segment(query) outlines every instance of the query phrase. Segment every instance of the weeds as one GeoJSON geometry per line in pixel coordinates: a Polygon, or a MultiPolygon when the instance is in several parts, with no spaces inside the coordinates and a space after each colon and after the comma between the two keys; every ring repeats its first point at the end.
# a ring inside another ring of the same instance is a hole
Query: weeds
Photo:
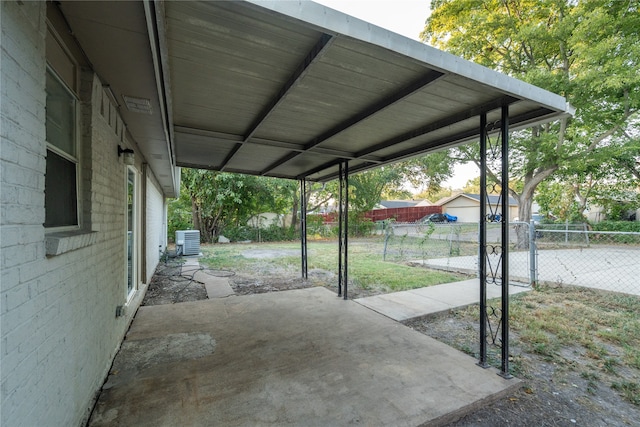
{"type": "Polygon", "coordinates": [[[623,397],[631,403],[637,406],[640,406],[640,386],[638,383],[629,381],[621,381],[612,383],[611,387],[615,390],[622,394],[623,397]]]}
{"type": "MultiPolygon", "coordinates": [[[[379,239],[373,238],[350,242],[349,249],[349,278],[353,285],[365,290],[377,290],[383,292],[407,290],[455,281],[464,278],[458,274],[413,267],[398,263],[381,261],[382,247],[378,251],[379,239]]],[[[299,256],[283,256],[266,259],[250,259],[243,256],[243,252],[253,249],[269,250],[273,251],[299,249],[299,243],[284,243],[243,244],[234,244],[203,246],[204,258],[200,260],[210,268],[217,269],[225,269],[241,272],[254,270],[258,264],[263,268],[269,266],[278,267],[280,271],[284,267],[289,269],[293,266],[297,267],[300,262],[299,256]]],[[[337,271],[338,251],[337,243],[329,242],[308,242],[308,270],[317,269],[332,271],[337,271]]]]}
{"type": "Polygon", "coordinates": [[[600,377],[595,373],[593,372],[583,371],[580,376],[586,380],[587,380],[587,391],[588,393],[593,395],[596,391],[598,388],[598,382],[600,381],[600,377]]]}

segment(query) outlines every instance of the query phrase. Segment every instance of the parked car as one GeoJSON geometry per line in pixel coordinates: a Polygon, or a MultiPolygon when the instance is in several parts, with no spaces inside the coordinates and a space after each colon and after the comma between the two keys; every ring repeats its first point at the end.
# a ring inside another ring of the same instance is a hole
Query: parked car
{"type": "Polygon", "coordinates": [[[488,222],[500,222],[501,220],[501,215],[499,214],[487,214],[486,217],[488,222]]]}
{"type": "Polygon", "coordinates": [[[457,220],[457,216],[450,215],[446,213],[442,214],[443,213],[433,213],[435,214],[430,214],[420,219],[419,222],[423,223],[430,222],[441,223],[452,222],[456,222],[457,220]]]}

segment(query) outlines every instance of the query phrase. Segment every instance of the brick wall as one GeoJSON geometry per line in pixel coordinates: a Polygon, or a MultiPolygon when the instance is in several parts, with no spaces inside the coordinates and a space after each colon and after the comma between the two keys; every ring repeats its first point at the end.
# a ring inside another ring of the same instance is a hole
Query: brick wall
{"type": "Polygon", "coordinates": [[[27,414],[33,411],[34,400],[42,401],[43,396],[35,396],[38,381],[38,361],[43,358],[44,347],[39,353],[29,339],[46,334],[44,322],[34,320],[36,315],[45,321],[54,315],[47,307],[46,299],[39,296],[44,285],[38,278],[44,273],[44,200],[42,196],[44,187],[45,131],[45,91],[23,90],[23,88],[44,87],[45,29],[45,9],[35,2],[19,5],[14,2],[1,2],[1,21],[2,35],[0,69],[1,100],[0,105],[0,167],[1,171],[0,214],[1,275],[0,280],[0,355],[2,364],[0,389],[2,410],[0,425],[20,425],[14,414],[27,414]]]}
{"type": "Polygon", "coordinates": [[[167,234],[166,223],[164,219],[165,207],[165,202],[156,180],[152,175],[147,177],[146,192],[146,220],[148,229],[155,230],[147,233],[146,238],[147,255],[146,253],[147,276],[144,282],[149,283],[154,271],[152,267],[158,264],[160,255],[166,248],[166,238],[167,234]]]}
{"type": "MultiPolygon", "coordinates": [[[[78,233],[83,243],[77,245],[72,238],[60,238],[63,243],[71,243],[70,248],[54,256],[46,256],[44,220],[45,126],[45,69],[46,6],[44,2],[14,2],[2,1],[2,25],[0,157],[1,179],[1,225],[0,354],[2,367],[0,377],[1,426],[33,426],[37,425],[78,426],[85,421],[131,319],[142,298],[144,286],[127,302],[125,261],[126,235],[125,211],[126,167],[117,156],[117,144],[137,149],[127,138],[122,121],[109,101],[98,78],[88,70],[83,71],[81,88],[82,134],[81,166],[83,219],[86,230],[78,233]],[[115,317],[116,306],[127,305],[126,316],[115,317]]],[[[152,223],[146,227],[150,235],[159,241],[158,210],[163,209],[162,196],[152,190],[152,223]]],[[[152,248],[149,269],[153,271],[157,248],[152,248]]],[[[137,156],[137,169],[141,170],[142,156],[137,156]]]]}

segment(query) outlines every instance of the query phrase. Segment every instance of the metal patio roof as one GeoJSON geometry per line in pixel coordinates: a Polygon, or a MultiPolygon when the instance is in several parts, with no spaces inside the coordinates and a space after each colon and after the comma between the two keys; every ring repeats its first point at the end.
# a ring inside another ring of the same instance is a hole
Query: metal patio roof
{"type": "MultiPolygon", "coordinates": [[[[145,22],[140,21],[149,37],[145,75],[152,78],[157,91],[154,97],[155,111],[164,112],[168,153],[173,165],[287,178],[327,181],[338,177],[338,163],[348,159],[351,173],[478,139],[480,114],[486,112],[488,123],[499,121],[501,107],[508,104],[511,130],[550,120],[569,114],[569,107],[562,97],[336,11],[308,1],[188,1],[147,2],[125,5],[110,1],[108,8],[144,10],[145,22]]],[[[98,31],[117,32],[121,20],[116,13],[99,13],[100,5],[81,6],[71,2],[62,5],[72,27],[103,20],[103,26],[87,26],[76,34],[81,45],[92,39],[84,32],[98,31]],[[79,19],[92,8],[92,19],[79,19]]],[[[101,63],[98,71],[117,89],[119,81],[132,78],[131,74],[119,76],[114,70],[117,65],[91,59],[93,64],[101,63]]],[[[144,146],[144,132],[136,132],[137,115],[129,114],[126,120],[133,137],[151,153],[154,145],[144,146]]],[[[90,58],[111,47],[98,44],[84,47],[90,58]]],[[[120,31],[116,41],[124,49],[135,48],[126,42],[127,31],[120,31]]]]}

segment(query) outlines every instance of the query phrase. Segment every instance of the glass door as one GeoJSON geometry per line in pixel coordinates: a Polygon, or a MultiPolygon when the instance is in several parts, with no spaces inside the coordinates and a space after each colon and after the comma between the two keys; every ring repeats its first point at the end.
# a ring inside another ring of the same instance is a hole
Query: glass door
{"type": "Polygon", "coordinates": [[[136,175],[134,170],[130,168],[127,168],[127,246],[126,250],[127,266],[127,297],[129,297],[136,288],[136,260],[137,256],[136,227],[136,175]]]}

